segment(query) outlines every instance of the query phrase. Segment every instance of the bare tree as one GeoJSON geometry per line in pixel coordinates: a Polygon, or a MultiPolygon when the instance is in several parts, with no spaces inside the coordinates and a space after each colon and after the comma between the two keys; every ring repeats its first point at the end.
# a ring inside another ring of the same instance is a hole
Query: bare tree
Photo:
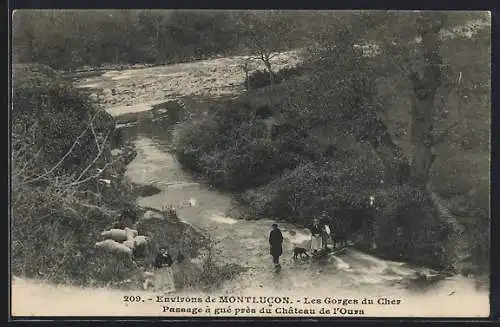
{"type": "Polygon", "coordinates": [[[271,59],[275,57],[290,45],[293,36],[296,31],[295,26],[291,18],[289,13],[272,10],[273,11],[251,11],[240,15],[238,22],[240,37],[245,45],[251,52],[254,58],[261,61],[265,65],[272,85],[275,81],[275,75],[272,68],[271,59]]]}

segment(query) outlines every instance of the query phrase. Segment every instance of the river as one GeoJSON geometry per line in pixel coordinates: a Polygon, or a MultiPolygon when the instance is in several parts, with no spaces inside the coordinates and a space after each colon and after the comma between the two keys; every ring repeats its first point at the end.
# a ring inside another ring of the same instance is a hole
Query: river
{"type": "Polygon", "coordinates": [[[307,247],[310,241],[310,235],[307,230],[282,222],[278,222],[284,236],[284,253],[281,259],[283,268],[279,274],[274,273],[269,252],[268,237],[271,225],[274,221],[268,219],[254,220],[238,219],[225,215],[235,204],[230,195],[218,191],[183,170],[171,150],[172,128],[157,127],[147,122],[131,128],[134,132],[128,133],[139,154],[128,166],[126,175],[133,183],[154,185],[162,192],[137,200],[140,205],[159,209],[163,206],[191,201],[194,205],[179,209],[179,218],[199,229],[216,241],[216,251],[221,261],[240,264],[248,269],[225,283],[219,293],[230,294],[302,294],[320,296],[362,296],[368,294],[372,296],[399,296],[403,298],[419,298],[422,306],[427,307],[425,303],[444,304],[451,298],[459,299],[463,296],[469,301],[471,296],[487,306],[488,296],[486,291],[478,287],[474,281],[458,276],[447,278],[438,282],[428,282],[417,279],[416,275],[432,275],[432,270],[422,267],[413,266],[400,262],[387,261],[354,249],[349,249],[344,253],[330,257],[327,263],[296,262],[292,261],[292,248],[297,245],[307,247]]]}

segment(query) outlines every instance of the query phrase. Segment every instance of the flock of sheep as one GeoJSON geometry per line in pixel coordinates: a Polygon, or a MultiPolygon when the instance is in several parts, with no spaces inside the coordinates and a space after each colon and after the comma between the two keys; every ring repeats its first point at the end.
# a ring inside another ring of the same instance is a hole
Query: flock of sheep
{"type": "Polygon", "coordinates": [[[112,229],[104,231],[100,235],[106,239],[98,242],[94,245],[98,248],[101,248],[110,253],[124,254],[132,258],[132,256],[140,251],[144,251],[146,247],[150,240],[147,236],[139,235],[137,230],[126,227],[123,229],[112,229]]]}

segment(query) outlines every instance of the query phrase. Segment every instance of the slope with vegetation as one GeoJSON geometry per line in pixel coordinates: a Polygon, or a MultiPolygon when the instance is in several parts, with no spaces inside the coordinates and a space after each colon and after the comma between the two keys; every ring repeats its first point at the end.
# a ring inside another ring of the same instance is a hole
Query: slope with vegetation
{"type": "Polygon", "coordinates": [[[363,13],[340,17],[334,27],[337,33],[318,33],[317,43],[309,52],[302,67],[302,76],[276,84],[266,88],[250,91],[237,99],[221,103],[212,110],[213,115],[201,118],[180,132],[177,155],[184,167],[202,174],[217,186],[237,193],[240,200],[250,208],[251,214],[278,218],[305,224],[322,212],[328,213],[337,232],[357,235],[360,246],[384,256],[457,272],[481,274],[488,271],[489,253],[489,83],[490,42],[488,24],[489,18],[480,13],[465,14],[423,13],[363,13]],[[356,44],[376,43],[371,52],[356,44]],[[375,208],[368,205],[368,195],[375,195],[375,208]],[[471,27],[472,33],[465,33],[456,27],[471,27]]]}
{"type": "MultiPolygon", "coordinates": [[[[51,68],[40,64],[18,64],[13,66],[11,201],[11,267],[13,275],[44,280],[59,283],[68,283],[92,286],[104,285],[137,288],[142,286],[144,279],[143,269],[150,269],[157,249],[161,247],[168,247],[175,255],[181,251],[189,258],[197,257],[204,248],[210,250],[209,240],[199,232],[176,218],[176,212],[151,213],[150,209],[137,207],[134,186],[124,178],[126,165],[136,156],[135,150],[128,144],[118,144],[119,149],[111,149],[115,135],[115,120],[94,102],[87,93],[74,87],[51,68]],[[134,262],[123,257],[96,248],[95,243],[102,239],[101,233],[109,228],[135,227],[140,235],[148,236],[150,242],[145,252],[135,258],[134,262]]],[[[208,255],[201,263],[201,274],[191,281],[193,287],[207,287],[215,285],[214,278],[228,267],[215,265],[208,255]]]]}

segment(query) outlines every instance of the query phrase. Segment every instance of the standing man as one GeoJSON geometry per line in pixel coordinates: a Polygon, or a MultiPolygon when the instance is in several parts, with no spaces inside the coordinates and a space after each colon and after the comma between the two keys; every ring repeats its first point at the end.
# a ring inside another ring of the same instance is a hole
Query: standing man
{"type": "Polygon", "coordinates": [[[270,254],[272,255],[274,264],[276,269],[282,268],[281,267],[279,263],[279,258],[282,254],[282,249],[283,237],[281,232],[277,224],[273,224],[272,227],[269,238],[270,248],[270,254]]]}

